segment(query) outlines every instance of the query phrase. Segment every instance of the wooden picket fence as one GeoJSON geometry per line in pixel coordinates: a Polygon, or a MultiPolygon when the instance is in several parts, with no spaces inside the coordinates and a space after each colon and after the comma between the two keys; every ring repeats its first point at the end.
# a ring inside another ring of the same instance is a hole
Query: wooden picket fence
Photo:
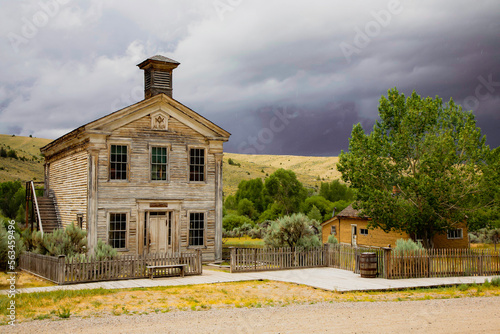
{"type": "Polygon", "coordinates": [[[500,252],[489,250],[457,249],[430,249],[428,250],[400,253],[392,251],[387,259],[388,263],[388,270],[385,276],[388,278],[406,278],[431,277],[481,276],[496,275],[500,274],[500,252]]]}
{"type": "MultiPolygon", "coordinates": [[[[201,250],[193,253],[173,253],[138,255],[124,255],[118,256],[111,260],[96,260],[93,256],[81,258],[67,258],[64,256],[54,257],[26,252],[20,255],[19,268],[52,281],[58,284],[66,284],[115,280],[145,278],[149,277],[146,268],[147,265],[157,265],[186,264],[184,275],[202,275],[202,261],[201,250]]],[[[166,268],[161,272],[157,272],[154,276],[173,276],[179,273],[178,268],[166,268]]]]}
{"type": "Polygon", "coordinates": [[[403,253],[399,253],[390,248],[353,247],[348,245],[324,245],[326,246],[305,250],[299,250],[291,248],[231,248],[231,257],[230,262],[231,272],[240,272],[280,270],[299,268],[332,267],[359,273],[360,255],[365,252],[377,253],[377,276],[390,279],[409,278],[467,276],[500,275],[500,253],[489,250],[480,251],[469,249],[434,249],[403,253]]]}
{"type": "Polygon", "coordinates": [[[296,268],[309,268],[325,266],[325,254],[323,246],[306,250],[298,250],[295,248],[231,248],[231,253],[230,268],[231,272],[267,271],[274,270],[280,270],[296,268]]]}
{"type": "Polygon", "coordinates": [[[359,273],[359,259],[361,254],[366,252],[377,253],[378,276],[383,276],[384,270],[384,252],[382,248],[366,247],[353,247],[349,245],[332,245],[325,248],[327,259],[326,266],[346,270],[352,271],[355,273],[359,273]]]}

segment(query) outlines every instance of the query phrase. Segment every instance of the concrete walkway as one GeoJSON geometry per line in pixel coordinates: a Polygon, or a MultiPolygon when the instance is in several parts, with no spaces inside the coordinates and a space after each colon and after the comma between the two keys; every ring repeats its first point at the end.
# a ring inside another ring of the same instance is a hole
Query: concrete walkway
{"type": "MultiPolygon", "coordinates": [[[[147,279],[139,279],[89,283],[18,289],[18,293],[27,293],[63,290],[100,289],[98,288],[111,289],[144,288],[159,286],[173,286],[230,282],[254,280],[269,280],[294,283],[306,285],[321,289],[340,292],[370,290],[383,290],[452,285],[466,283],[482,283],[487,279],[491,281],[494,276],[455,277],[447,278],[386,279],[380,278],[361,278],[359,274],[355,274],[349,271],[332,268],[320,268],[244,273],[230,273],[203,268],[203,275],[194,276],[147,279]]],[[[0,292],[6,295],[7,289],[0,292]]]]}

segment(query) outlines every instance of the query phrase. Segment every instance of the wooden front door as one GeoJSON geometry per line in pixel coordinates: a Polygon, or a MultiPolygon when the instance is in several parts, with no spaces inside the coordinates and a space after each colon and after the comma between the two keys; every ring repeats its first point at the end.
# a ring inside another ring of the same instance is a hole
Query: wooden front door
{"type": "Polygon", "coordinates": [[[355,224],[351,225],[351,245],[353,246],[357,246],[357,225],[353,225],[355,224]]]}
{"type": "Polygon", "coordinates": [[[148,233],[149,237],[149,245],[148,249],[150,253],[164,253],[172,251],[172,235],[173,231],[172,224],[172,211],[168,212],[149,212],[149,219],[148,224],[149,229],[148,233]]]}

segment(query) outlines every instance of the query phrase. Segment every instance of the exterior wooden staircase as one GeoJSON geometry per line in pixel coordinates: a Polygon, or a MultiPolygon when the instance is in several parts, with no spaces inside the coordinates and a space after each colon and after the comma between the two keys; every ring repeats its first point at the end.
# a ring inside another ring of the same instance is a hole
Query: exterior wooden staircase
{"type": "Polygon", "coordinates": [[[26,183],[26,220],[27,228],[31,223],[31,230],[37,229],[44,233],[51,233],[55,230],[62,227],[58,219],[54,202],[52,198],[44,196],[37,196],[36,193],[35,184],[32,180],[26,183]]]}
{"type": "Polygon", "coordinates": [[[56,229],[60,227],[56,212],[55,206],[52,198],[48,197],[38,197],[37,200],[40,214],[41,222],[43,229],[44,233],[52,233],[56,229]]]}

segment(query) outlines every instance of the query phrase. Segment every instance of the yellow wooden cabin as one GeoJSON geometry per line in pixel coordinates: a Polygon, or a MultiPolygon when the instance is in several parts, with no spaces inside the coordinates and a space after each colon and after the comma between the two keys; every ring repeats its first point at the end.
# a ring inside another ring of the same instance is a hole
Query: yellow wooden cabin
{"type": "Polygon", "coordinates": [[[99,239],[107,242],[123,254],[174,252],[201,249],[204,261],[221,260],[222,250],[222,175],[223,143],[229,139],[229,133],[179,102],[172,98],[172,72],[180,63],[162,56],[155,56],[144,61],[137,66],[144,71],[145,85],[145,99],[80,127],[44,146],[41,150],[45,157],[45,202],[53,203],[60,228],[75,222],[87,230],[89,250],[93,248],[99,239]]]}
{"type": "MultiPolygon", "coordinates": [[[[396,231],[385,232],[379,228],[372,229],[368,228],[370,218],[360,215],[358,211],[350,205],[333,217],[321,224],[322,232],[322,242],[327,243],[329,236],[333,234],[341,244],[356,246],[389,247],[394,247],[397,239],[411,239],[410,235],[404,232],[394,232],[396,231]]],[[[436,235],[433,240],[435,248],[468,248],[469,244],[467,228],[465,224],[461,224],[457,229],[451,230],[446,233],[436,235]]]]}

